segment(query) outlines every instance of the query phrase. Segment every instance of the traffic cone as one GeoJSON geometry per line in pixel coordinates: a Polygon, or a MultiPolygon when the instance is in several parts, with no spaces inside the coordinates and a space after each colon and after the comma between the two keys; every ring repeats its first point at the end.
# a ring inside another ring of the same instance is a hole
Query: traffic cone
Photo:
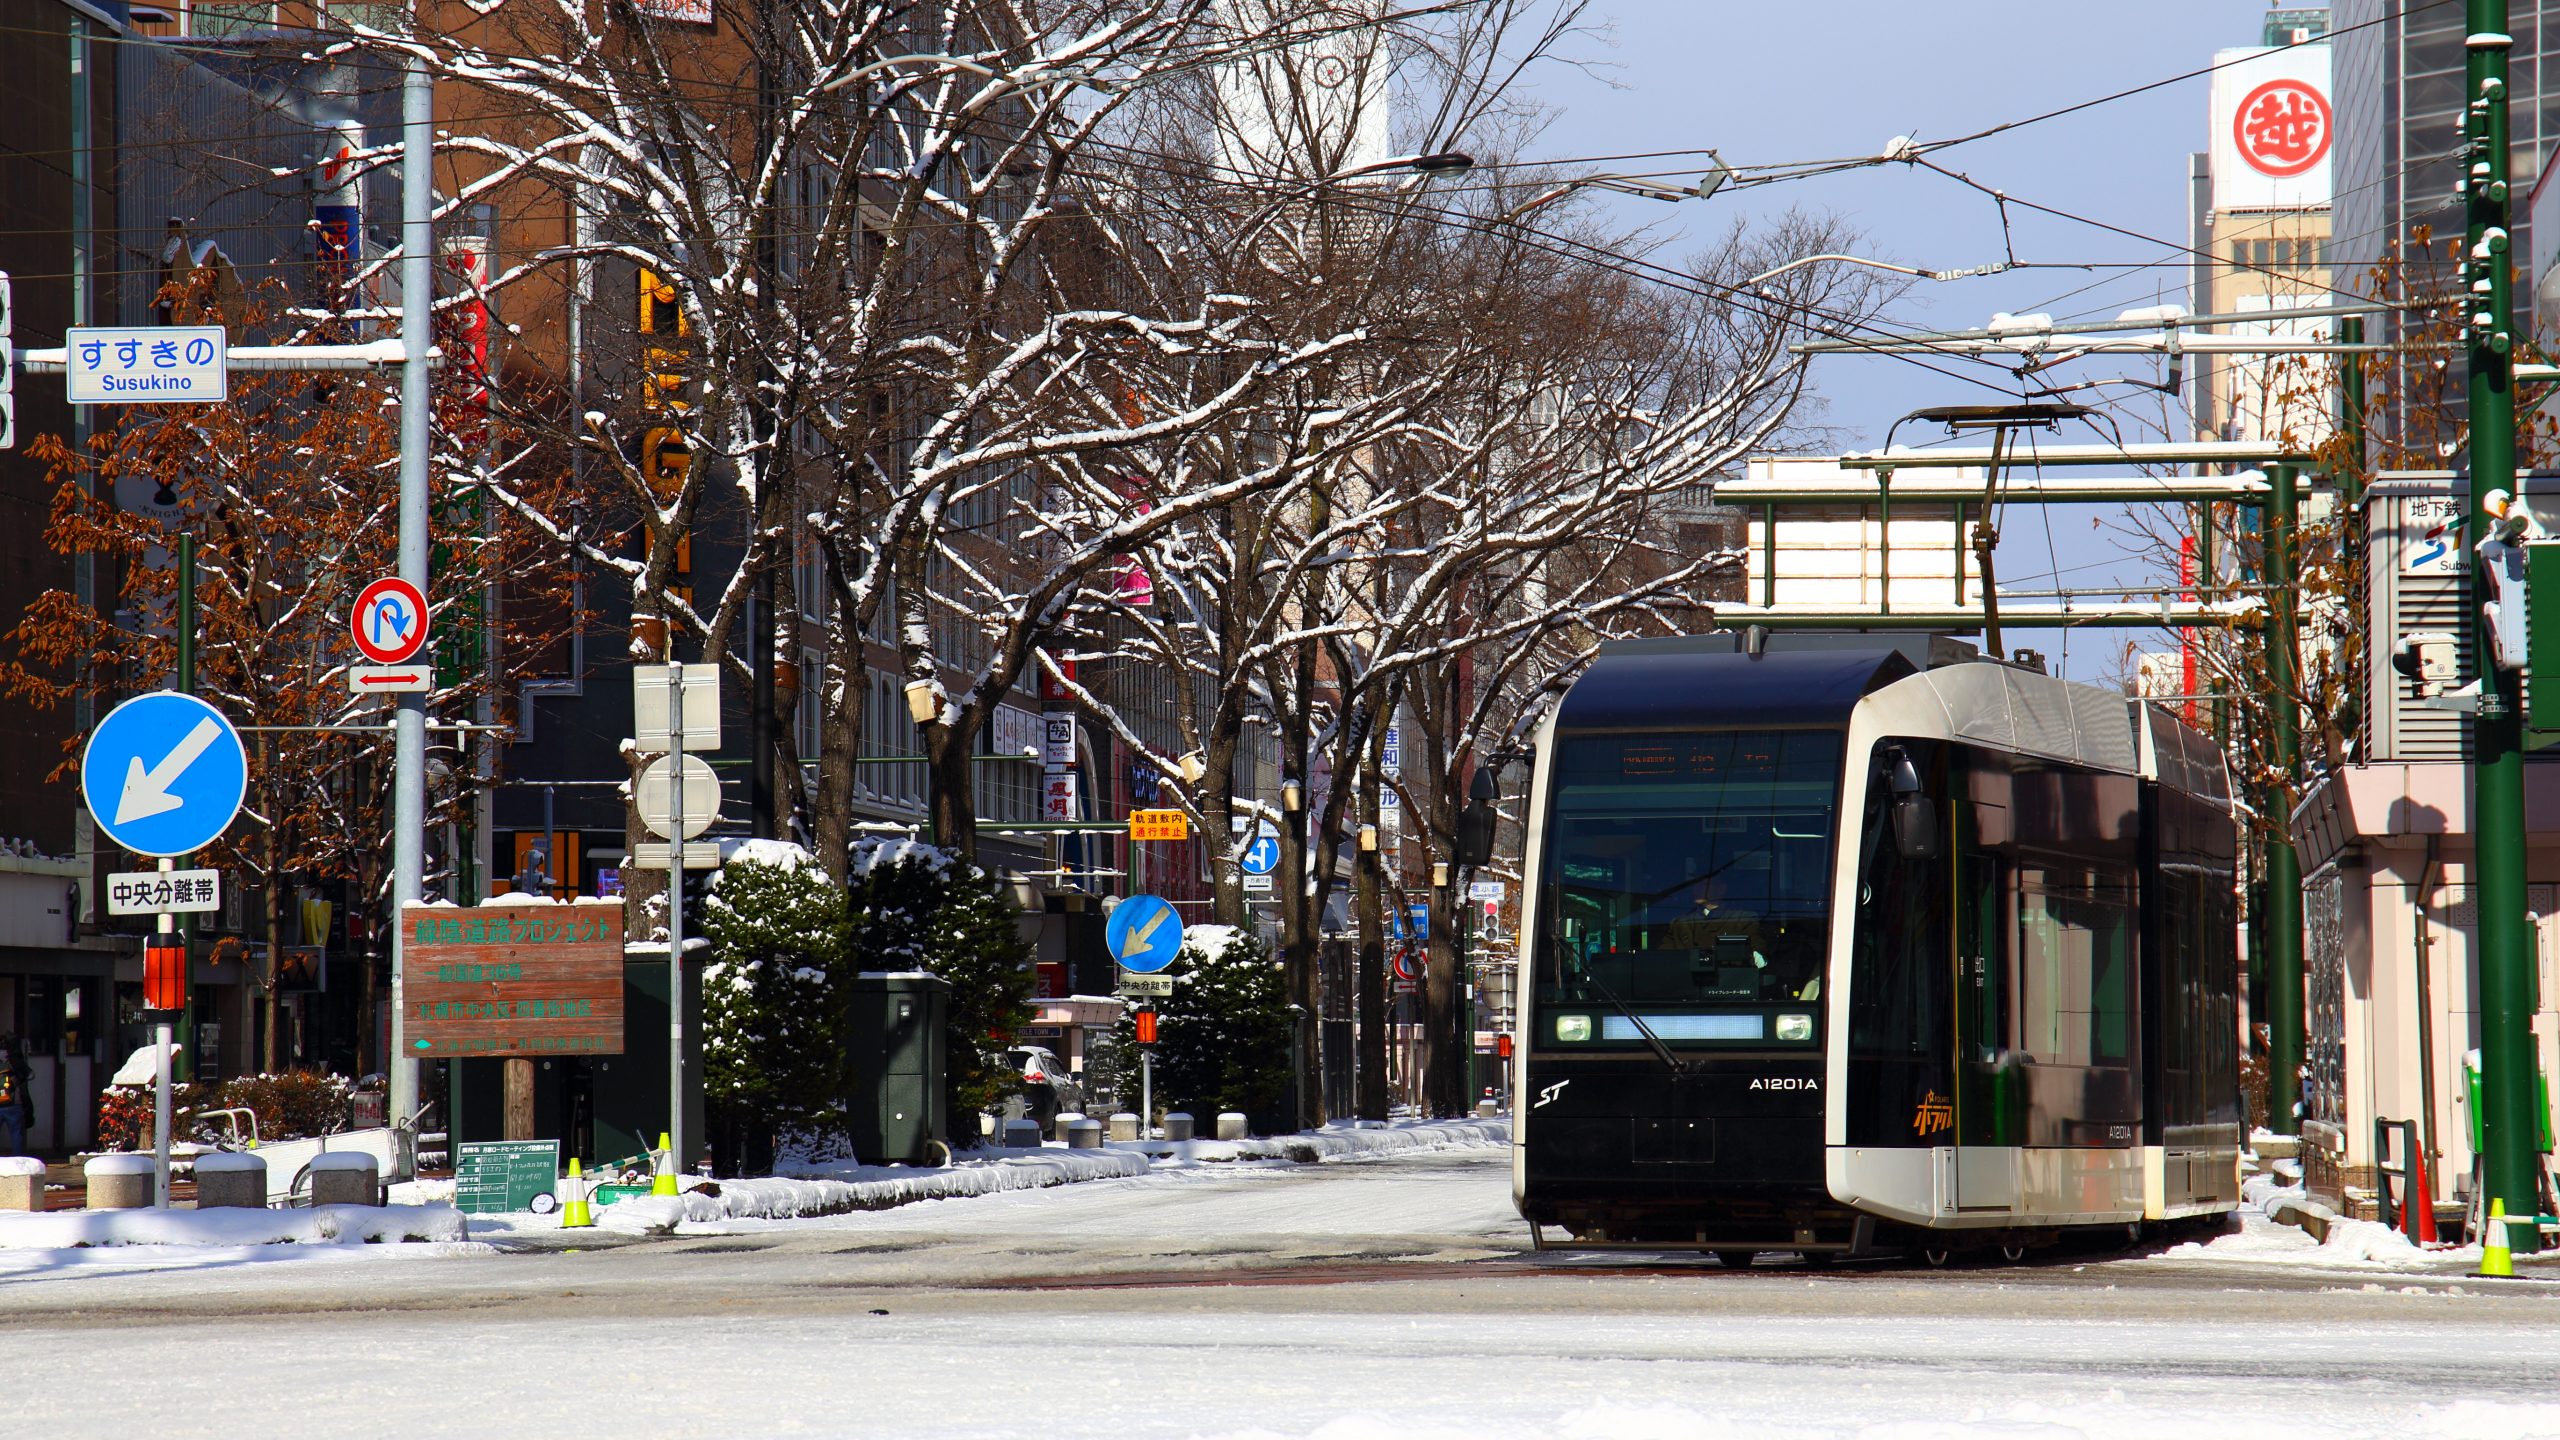
{"type": "Polygon", "coordinates": [[[673,1158],[671,1136],[663,1131],[652,1157],[653,1167],[652,1195],[672,1197],[679,1193],[673,1158]]]}
{"type": "Polygon", "coordinates": [[[2424,1154],[2420,1152],[2411,1154],[2408,1210],[2410,1222],[2409,1235],[2413,1242],[2423,1247],[2433,1247],[2438,1241],[2430,1184],[2424,1154]]]}
{"type": "Polygon", "coordinates": [[[2506,1218],[2502,1199],[2493,1199],[2482,1242],[2482,1256],[2478,1274],[2483,1278],[2513,1278],[2514,1271],[2506,1218]]]}
{"type": "Polygon", "coordinates": [[[569,1172],[565,1185],[569,1195],[562,1212],[561,1228],[591,1228],[594,1224],[588,1198],[588,1190],[582,1174],[580,1161],[572,1157],[569,1163],[569,1172]]]}

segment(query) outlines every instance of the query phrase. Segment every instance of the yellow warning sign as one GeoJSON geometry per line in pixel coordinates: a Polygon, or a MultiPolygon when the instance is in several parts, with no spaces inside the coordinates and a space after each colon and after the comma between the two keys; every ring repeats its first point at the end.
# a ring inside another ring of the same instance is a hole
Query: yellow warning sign
{"type": "Polygon", "coordinates": [[[1174,841],[1187,840],[1189,835],[1187,817],[1183,811],[1170,809],[1134,810],[1129,814],[1129,838],[1133,841],[1174,841]]]}

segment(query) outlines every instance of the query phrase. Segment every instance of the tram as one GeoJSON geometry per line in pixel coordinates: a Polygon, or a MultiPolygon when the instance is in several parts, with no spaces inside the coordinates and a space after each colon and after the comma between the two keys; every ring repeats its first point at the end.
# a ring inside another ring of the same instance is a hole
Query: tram
{"type": "Polygon", "coordinates": [[[1954,1252],[1997,1246],[2013,1258],[2072,1229],[2222,1217],[2237,1206],[2241,1138],[2234,805],[2219,749],[2159,707],[1991,658],[1948,638],[1755,633],[1613,643],[1563,697],[1538,736],[1527,836],[1512,1139],[1514,1198],[1538,1245],[1713,1251],[1731,1264],[1774,1249],[1822,1259],[1895,1250],[1942,1263],[1954,1252]]]}

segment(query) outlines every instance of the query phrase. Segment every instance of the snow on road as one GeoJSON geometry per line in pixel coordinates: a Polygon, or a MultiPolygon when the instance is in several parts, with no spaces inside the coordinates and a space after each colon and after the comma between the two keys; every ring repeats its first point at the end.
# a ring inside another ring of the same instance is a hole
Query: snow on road
{"type": "Polygon", "coordinates": [[[236,1265],[165,1274],[85,1274],[69,1284],[0,1284],[0,1326],[20,1380],[6,1409],[13,1433],[514,1437],[567,1427],[634,1435],[1040,1436],[1040,1440],[1493,1440],[1544,1435],[1580,1440],[2178,1440],[2266,1427],[2351,1440],[2504,1440],[2560,1435],[2547,1358],[2560,1346],[2560,1301],[2545,1284],[2381,1287],[2292,1265],[2251,1268],[2201,1256],[1973,1272],[1645,1266],[1523,1254],[1500,1150],[1307,1166],[1202,1168],[799,1221],[726,1220],[659,1244],[419,1264],[236,1265]],[[1288,1263],[1338,1256],[1363,1262],[1298,1271],[1305,1283],[1269,1284],[1288,1263]]]}

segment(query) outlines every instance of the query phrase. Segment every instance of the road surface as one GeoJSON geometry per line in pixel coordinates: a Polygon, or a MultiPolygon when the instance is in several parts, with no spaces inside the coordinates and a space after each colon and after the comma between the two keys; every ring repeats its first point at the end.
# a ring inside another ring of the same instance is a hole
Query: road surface
{"type": "Polygon", "coordinates": [[[423,1246],[231,1251],[176,1264],[130,1251],[83,1252],[46,1265],[0,1260],[0,1349],[11,1357],[10,1433],[34,1435],[776,1435],[1132,1437],[1678,1437],[2055,1440],[2233,1434],[2242,1424],[2318,1436],[2560,1436],[2560,1283],[2453,1281],[2182,1254],[2076,1255],[2025,1266],[1941,1273],[1889,1264],[1810,1270],[1526,1252],[1500,1151],[1478,1150],[1310,1166],[1218,1167],[815,1220],[725,1223],[716,1234],[525,1253],[419,1253],[423,1246]]]}

